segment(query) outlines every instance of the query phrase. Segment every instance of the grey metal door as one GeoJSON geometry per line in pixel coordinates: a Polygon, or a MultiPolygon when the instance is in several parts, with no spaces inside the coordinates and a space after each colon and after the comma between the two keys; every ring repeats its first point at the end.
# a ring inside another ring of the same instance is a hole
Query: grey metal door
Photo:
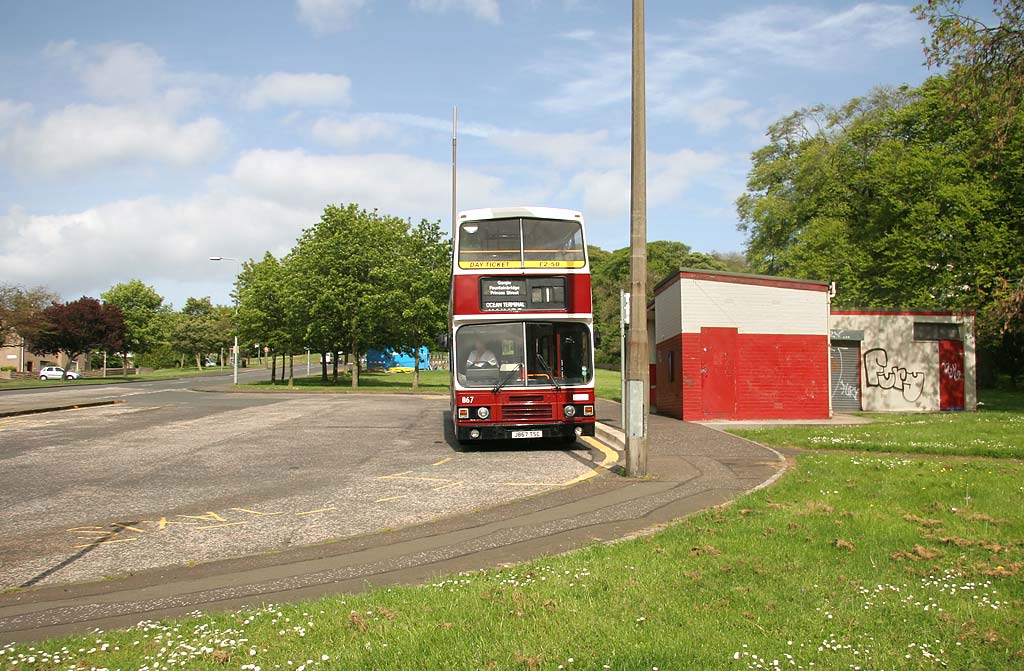
{"type": "Polygon", "coordinates": [[[834,411],[840,412],[861,411],[860,343],[855,341],[832,341],[830,348],[831,382],[831,398],[834,411]]]}

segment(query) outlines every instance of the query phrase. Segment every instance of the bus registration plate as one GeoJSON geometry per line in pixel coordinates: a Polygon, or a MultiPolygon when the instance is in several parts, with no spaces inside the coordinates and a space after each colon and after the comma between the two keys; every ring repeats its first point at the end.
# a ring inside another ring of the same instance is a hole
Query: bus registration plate
{"type": "Polygon", "coordinates": [[[543,430],[522,430],[520,431],[512,431],[510,436],[514,439],[537,438],[543,438],[543,430]]]}

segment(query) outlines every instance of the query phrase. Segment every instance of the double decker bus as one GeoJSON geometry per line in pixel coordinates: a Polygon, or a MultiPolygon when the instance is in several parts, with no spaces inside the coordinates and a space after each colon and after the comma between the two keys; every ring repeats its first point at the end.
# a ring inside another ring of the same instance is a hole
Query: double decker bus
{"type": "Polygon", "coordinates": [[[594,380],[594,340],[591,286],[582,213],[570,210],[539,207],[472,209],[459,213],[455,232],[450,310],[451,406],[455,435],[460,443],[499,439],[557,439],[571,444],[580,435],[595,435],[594,380]]]}

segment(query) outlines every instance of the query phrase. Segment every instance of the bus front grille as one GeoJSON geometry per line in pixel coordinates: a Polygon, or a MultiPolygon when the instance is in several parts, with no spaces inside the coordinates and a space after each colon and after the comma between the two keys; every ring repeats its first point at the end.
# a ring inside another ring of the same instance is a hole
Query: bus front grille
{"type": "Polygon", "coordinates": [[[506,420],[531,420],[552,419],[552,406],[548,404],[540,405],[506,405],[502,406],[502,418],[506,420]]]}

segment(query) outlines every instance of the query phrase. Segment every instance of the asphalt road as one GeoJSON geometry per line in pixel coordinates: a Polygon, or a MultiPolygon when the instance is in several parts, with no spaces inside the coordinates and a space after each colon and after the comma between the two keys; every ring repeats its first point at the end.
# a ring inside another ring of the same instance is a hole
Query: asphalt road
{"type": "MultiPolygon", "coordinates": [[[[178,566],[281,550],[407,526],[551,491],[589,474],[605,454],[581,442],[571,447],[532,443],[475,451],[459,451],[446,431],[447,399],[415,396],[205,393],[230,381],[230,376],[113,385],[0,392],[0,409],[117,400],[117,405],[0,419],[0,588],[30,587],[101,579],[159,567],[178,566]]],[[[242,372],[245,381],[268,375],[264,370],[242,372]]]]}

